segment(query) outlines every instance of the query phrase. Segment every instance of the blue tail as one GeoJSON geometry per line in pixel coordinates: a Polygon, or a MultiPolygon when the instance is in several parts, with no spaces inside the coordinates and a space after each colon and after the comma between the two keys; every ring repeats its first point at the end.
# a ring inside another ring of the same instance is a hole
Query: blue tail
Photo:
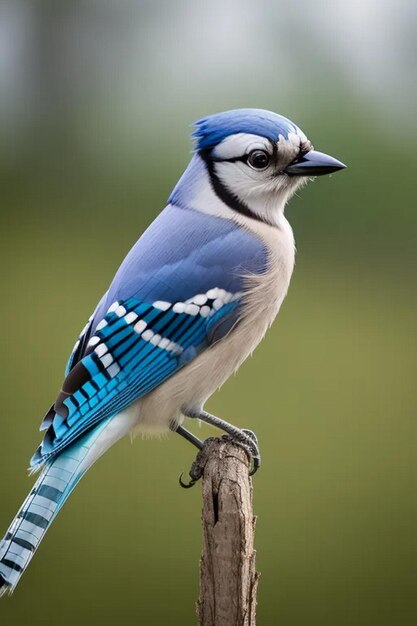
{"type": "Polygon", "coordinates": [[[11,593],[15,587],[52,522],[74,488],[87,470],[101,454],[126,432],[127,428],[121,428],[116,423],[118,418],[111,418],[106,420],[82,438],[64,450],[45,467],[12,523],[0,544],[0,596],[7,592],[11,593]]]}

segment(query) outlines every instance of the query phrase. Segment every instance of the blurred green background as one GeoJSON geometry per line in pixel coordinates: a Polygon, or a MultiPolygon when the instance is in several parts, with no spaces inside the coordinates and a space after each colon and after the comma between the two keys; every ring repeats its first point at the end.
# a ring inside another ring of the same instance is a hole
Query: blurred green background
{"type": "MultiPolygon", "coordinates": [[[[276,110],[297,122],[317,147],[350,165],[345,172],[318,180],[301,191],[286,210],[297,239],[297,264],[290,291],[277,322],[257,352],[207,405],[211,411],[258,432],[265,464],[255,479],[259,582],[259,625],[404,626],[417,624],[415,414],[416,216],[415,197],[417,124],[415,115],[416,5],[412,0],[385,1],[231,2],[36,1],[4,0],[0,6],[1,327],[0,518],[4,530],[33,482],[26,474],[27,462],[39,441],[38,426],[61,384],[65,361],[76,337],[129,247],[157,214],[190,157],[189,124],[198,117],[227,108],[255,106],[276,110]]],[[[201,543],[199,487],[187,492],[178,488],[178,473],[188,470],[195,451],[173,435],[163,441],[122,441],[91,470],[64,507],[12,598],[0,602],[1,625],[53,624],[194,625],[201,543]]]]}

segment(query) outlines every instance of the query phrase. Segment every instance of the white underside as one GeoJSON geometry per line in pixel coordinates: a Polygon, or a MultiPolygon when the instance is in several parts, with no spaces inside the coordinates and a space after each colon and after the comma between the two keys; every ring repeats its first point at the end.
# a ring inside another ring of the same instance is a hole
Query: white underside
{"type": "Polygon", "coordinates": [[[206,401],[239,367],[257,346],[274,320],[287,292],[294,264],[294,240],[290,226],[282,212],[278,226],[272,226],[238,215],[234,219],[257,233],[269,249],[269,269],[263,276],[251,276],[247,278],[248,291],[245,297],[244,315],[237,326],[229,332],[228,336],[201,354],[167,381],[132,405],[129,410],[132,416],[136,416],[136,432],[152,435],[167,432],[171,426],[183,422],[187,409],[201,408],[206,401]]]}

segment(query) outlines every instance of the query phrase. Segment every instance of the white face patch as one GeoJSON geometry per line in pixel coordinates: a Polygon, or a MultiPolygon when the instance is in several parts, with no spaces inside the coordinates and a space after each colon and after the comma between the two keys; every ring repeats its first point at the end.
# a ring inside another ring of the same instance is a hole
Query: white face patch
{"type": "Polygon", "coordinates": [[[299,156],[301,147],[310,145],[303,133],[291,132],[286,139],[282,134],[274,146],[267,138],[242,133],[229,136],[215,148],[212,154],[214,158],[214,171],[221,183],[231,196],[236,198],[247,207],[250,211],[269,223],[274,224],[278,222],[287,201],[297,188],[307,180],[303,177],[292,177],[285,173],[285,168],[299,156]],[[242,158],[250,154],[254,150],[261,150],[267,153],[271,158],[270,164],[261,170],[253,167],[242,158]]]}

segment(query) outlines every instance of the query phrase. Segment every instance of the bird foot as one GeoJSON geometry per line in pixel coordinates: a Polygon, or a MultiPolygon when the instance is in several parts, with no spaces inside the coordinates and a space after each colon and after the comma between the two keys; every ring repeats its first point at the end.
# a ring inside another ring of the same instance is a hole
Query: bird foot
{"type": "Polygon", "coordinates": [[[252,476],[255,474],[261,465],[261,459],[258,441],[256,434],[252,431],[248,429],[242,429],[242,431],[248,438],[250,442],[239,442],[232,438],[235,442],[242,447],[248,452],[251,466],[250,468],[249,475],[252,476]]]}
{"type": "MultiPolygon", "coordinates": [[[[226,434],[221,437],[225,440],[231,441],[243,449],[247,453],[250,464],[249,476],[253,476],[261,465],[261,461],[257,437],[253,431],[246,429],[242,429],[237,437],[226,434]]],[[[208,444],[216,438],[210,437],[203,441],[203,446],[199,451],[193,463],[189,472],[190,482],[183,481],[183,472],[179,478],[179,483],[183,488],[188,489],[194,486],[201,478],[203,474],[205,465],[207,461],[207,456],[206,452],[208,444]]]]}
{"type": "Polygon", "coordinates": [[[210,437],[203,441],[203,447],[199,450],[195,459],[192,464],[191,468],[189,472],[190,482],[184,482],[182,478],[183,474],[182,472],[179,478],[179,483],[183,488],[187,489],[193,487],[203,475],[204,469],[207,459],[206,450],[209,443],[216,438],[210,437]]]}

